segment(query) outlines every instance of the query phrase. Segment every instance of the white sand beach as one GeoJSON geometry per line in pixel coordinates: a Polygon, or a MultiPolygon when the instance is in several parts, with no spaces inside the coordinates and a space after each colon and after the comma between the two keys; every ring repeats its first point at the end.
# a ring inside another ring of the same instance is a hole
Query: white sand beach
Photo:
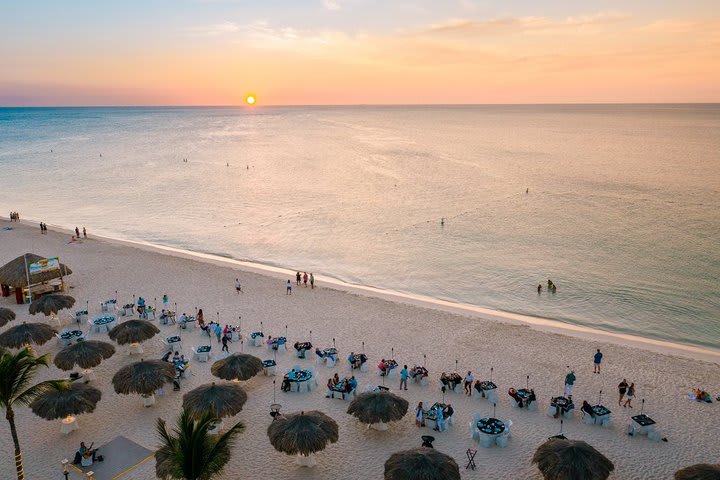
{"type": "MultiPolygon", "coordinates": [[[[67,280],[79,310],[88,300],[91,312],[97,311],[100,302],[119,293],[119,302],[131,302],[133,294],[145,297],[150,305],[167,293],[180,313],[202,308],[208,321],[219,315],[222,323],[236,324],[241,314],[243,336],[264,326],[265,334],[284,335],[287,324],[289,343],[310,339],[322,348],[336,343],[341,359],[333,370],[317,365],[313,354],[300,362],[291,351],[278,353],[279,372],[296,364],[318,367],[320,387],[309,393],[281,393],[281,373],[277,377],[277,401],[285,412],[318,409],[333,417],[340,426],[340,440],[316,456],[319,464],[311,469],[296,466],[295,459],[275,451],[268,440],[269,406],[273,399],[273,377],[258,376],[245,383],[249,399],[242,412],[234,418],[246,424],[222,479],[377,479],[383,477],[383,464],[393,452],[421,445],[420,435],[435,435],[435,448],[456,458],[463,478],[532,479],[542,477],[530,462],[535,449],[549,436],[559,433],[559,421],[544,414],[551,396],[561,395],[567,365],[577,372],[574,398],[578,406],[585,399],[595,404],[600,390],[615,419],[611,428],[582,424],[578,407],[574,418],[563,423],[567,437],[587,441],[614,462],[616,479],[670,479],[675,470],[694,463],[716,463],[720,457],[720,402],[708,404],[689,401],[686,395],[697,386],[720,395],[720,352],[663,345],[586,331],[525,324],[519,316],[505,321],[481,309],[465,310],[441,303],[429,304],[408,297],[391,302],[389,297],[318,280],[318,289],[295,287],[292,295],[285,295],[285,281],[292,276],[277,269],[267,272],[217,259],[93,238],[69,244],[70,233],[55,231],[43,236],[35,224],[0,222],[0,227],[13,226],[14,230],[0,232],[0,265],[26,252],[58,257],[75,271],[67,280]],[[360,390],[380,382],[373,366],[394,349],[394,357],[401,365],[426,362],[432,381],[426,387],[410,383],[408,391],[392,390],[409,401],[411,412],[385,432],[370,431],[345,412],[349,402],[325,398],[325,383],[331,374],[350,375],[346,355],[362,351],[362,341],[371,366],[370,372],[359,374],[360,390]],[[496,417],[514,422],[508,448],[481,448],[471,438],[467,424],[472,414],[492,415],[491,403],[452,392],[445,396],[455,409],[455,425],[440,433],[415,426],[412,410],[419,400],[431,404],[442,399],[437,379],[442,371],[454,371],[456,359],[461,374],[471,370],[477,379],[492,376],[500,391],[496,417]],[[651,442],[646,436],[631,437],[624,432],[630,416],[640,413],[641,399],[668,442],[651,442]],[[511,408],[508,387],[524,387],[528,374],[540,406],[535,412],[511,408]],[[617,385],[624,377],[638,388],[633,410],[617,407],[617,385]],[[605,353],[601,375],[593,374],[592,357],[598,347],[605,353]],[[467,448],[478,449],[476,471],[465,470],[467,448]],[[240,277],[245,293],[235,294],[234,279],[240,277]]],[[[59,423],[42,420],[26,408],[17,408],[16,419],[25,461],[26,479],[37,480],[60,478],[60,460],[71,459],[81,440],[101,445],[121,434],[151,450],[157,446],[155,423],[158,416],[174,424],[185,392],[214,380],[208,363],[193,362],[179,393],[168,387],[152,408],[144,408],[139,396],[116,395],[110,382],[114,372],[137,359],[120,346],[117,353],[94,370],[103,396],[94,414],[79,416],[80,430],[62,436],[59,423]]],[[[0,421],[0,479],[13,479],[12,444],[7,422],[0,421]]],[[[27,305],[15,305],[14,297],[0,298],[0,306],[13,309],[18,317],[1,331],[23,321],[48,321],[44,316],[30,317],[27,305]]],[[[179,333],[176,325],[160,326],[162,334],[143,345],[146,359],[162,357],[160,338],[179,333]]],[[[191,356],[190,347],[208,342],[198,329],[182,334],[185,355],[191,356]]],[[[127,480],[155,478],[152,459],[125,476],[127,480]]],[[[40,371],[37,380],[67,377],[53,366],[40,371]]],[[[243,350],[264,359],[273,357],[267,348],[245,346],[243,350]]],[[[54,354],[61,348],[52,340],[35,351],[54,354]]],[[[89,338],[107,339],[107,334],[91,334],[89,338]]],[[[231,344],[231,352],[241,350],[238,343],[231,344]]],[[[221,349],[213,338],[213,354],[221,349]]]]}

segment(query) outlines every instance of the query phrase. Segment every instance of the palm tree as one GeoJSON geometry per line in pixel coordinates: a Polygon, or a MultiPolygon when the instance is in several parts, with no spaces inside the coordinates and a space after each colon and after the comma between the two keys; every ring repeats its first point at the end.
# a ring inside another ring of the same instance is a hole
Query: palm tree
{"type": "Polygon", "coordinates": [[[221,435],[214,436],[208,435],[208,431],[218,419],[207,413],[201,415],[195,419],[188,410],[183,410],[172,433],[168,429],[165,421],[159,418],[157,422],[157,430],[162,443],[155,456],[156,460],[156,475],[163,480],[210,480],[218,476],[230,458],[230,452],[235,438],[245,427],[240,421],[221,435]]]}
{"type": "Polygon", "coordinates": [[[48,381],[29,386],[32,379],[39,367],[43,366],[48,367],[49,363],[49,355],[44,355],[36,358],[28,347],[15,354],[5,351],[0,353],[0,406],[6,410],[6,418],[9,423],[15,451],[15,463],[18,480],[24,480],[24,475],[22,457],[15,421],[14,405],[28,405],[37,398],[50,390],[54,386],[62,382],[54,381],[48,381]]]}

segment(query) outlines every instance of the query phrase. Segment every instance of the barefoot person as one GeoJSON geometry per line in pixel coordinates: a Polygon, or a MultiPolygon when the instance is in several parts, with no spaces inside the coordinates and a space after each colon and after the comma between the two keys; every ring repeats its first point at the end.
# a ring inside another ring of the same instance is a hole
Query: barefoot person
{"type": "Polygon", "coordinates": [[[599,348],[597,351],[594,356],[594,373],[600,374],[600,366],[603,356],[599,348]]]}
{"type": "Polygon", "coordinates": [[[623,407],[628,407],[633,408],[631,404],[632,401],[636,394],[635,390],[634,383],[631,383],[628,388],[626,394],[626,399],[623,405],[623,407]]]}
{"type": "Polygon", "coordinates": [[[288,279],[286,286],[286,295],[291,295],[292,293],[292,285],[290,280],[288,279]]]}
{"type": "Polygon", "coordinates": [[[236,278],[235,285],[236,293],[238,294],[242,292],[241,281],[240,283],[239,278],[236,278]]]}

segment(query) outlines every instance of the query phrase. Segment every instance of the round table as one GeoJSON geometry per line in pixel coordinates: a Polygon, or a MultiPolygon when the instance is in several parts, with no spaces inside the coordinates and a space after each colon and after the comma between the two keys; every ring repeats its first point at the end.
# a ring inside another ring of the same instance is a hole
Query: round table
{"type": "Polygon", "coordinates": [[[505,431],[505,424],[501,420],[494,418],[490,418],[486,417],[480,419],[477,423],[477,427],[479,431],[485,434],[490,435],[499,435],[505,431]]]}
{"type": "Polygon", "coordinates": [[[91,322],[94,327],[96,332],[105,331],[107,332],[111,328],[112,322],[113,324],[116,320],[115,316],[107,315],[105,316],[101,316],[93,318],[91,322]]]}
{"type": "MultiPolygon", "coordinates": [[[[300,392],[300,384],[311,381],[313,378],[312,372],[308,370],[294,370],[288,373],[288,380],[292,383],[297,384],[297,391],[300,392]]],[[[308,384],[308,390],[311,390],[310,384],[308,384]]]]}

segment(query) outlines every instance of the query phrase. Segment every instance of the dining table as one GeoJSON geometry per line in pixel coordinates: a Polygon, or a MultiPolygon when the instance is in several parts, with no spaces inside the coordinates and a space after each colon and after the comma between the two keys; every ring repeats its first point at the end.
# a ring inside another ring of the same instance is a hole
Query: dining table
{"type": "Polygon", "coordinates": [[[90,321],[90,323],[96,333],[105,332],[109,331],[114,325],[113,325],[116,321],[116,317],[112,315],[102,315],[96,316],[90,321]]]}

